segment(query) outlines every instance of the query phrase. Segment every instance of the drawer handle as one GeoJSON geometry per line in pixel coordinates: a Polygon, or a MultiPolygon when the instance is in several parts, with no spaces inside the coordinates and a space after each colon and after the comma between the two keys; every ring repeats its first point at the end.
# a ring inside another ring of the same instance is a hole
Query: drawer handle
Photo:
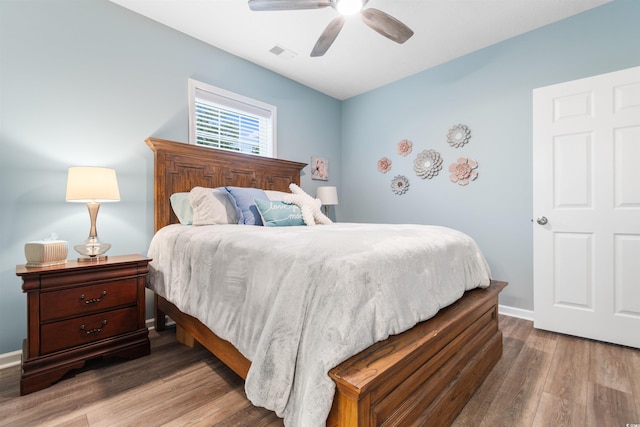
{"type": "Polygon", "coordinates": [[[107,324],[108,323],[107,320],[103,320],[101,326],[97,328],[87,330],[85,325],[84,324],[80,326],[80,330],[83,331],[85,331],[87,335],[98,333],[102,332],[102,331],[107,324]]]}
{"type": "Polygon", "coordinates": [[[84,301],[86,305],[87,304],[94,304],[98,303],[107,295],[107,291],[105,290],[104,289],[101,293],[100,297],[96,298],[86,299],[85,301],[85,295],[83,294],[80,296],[80,300],[84,301]]]}

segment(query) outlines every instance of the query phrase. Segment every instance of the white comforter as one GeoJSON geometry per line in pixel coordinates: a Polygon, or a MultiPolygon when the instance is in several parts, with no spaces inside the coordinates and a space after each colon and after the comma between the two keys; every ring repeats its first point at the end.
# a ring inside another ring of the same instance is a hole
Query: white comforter
{"type": "Polygon", "coordinates": [[[170,225],[160,230],[152,240],[148,254],[153,260],[150,264],[149,287],[173,303],[181,310],[199,319],[220,337],[229,341],[252,362],[245,384],[246,393],[253,404],[271,409],[283,418],[286,426],[324,426],[332,404],[334,384],[327,374],[331,368],[376,342],[411,328],[461,297],[465,290],[488,286],[490,278],[489,266],[474,241],[462,232],[438,226],[359,224],[340,223],[313,227],[263,227],[239,225],[192,226],[170,225]]]}

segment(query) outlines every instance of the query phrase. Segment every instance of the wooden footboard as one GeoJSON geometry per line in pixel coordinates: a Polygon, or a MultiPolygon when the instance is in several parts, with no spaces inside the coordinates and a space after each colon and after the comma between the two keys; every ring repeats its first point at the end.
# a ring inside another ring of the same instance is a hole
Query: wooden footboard
{"type": "MultiPolygon", "coordinates": [[[[327,426],[393,426],[428,425],[439,426],[451,424],[502,355],[502,335],[498,327],[498,294],[506,286],[506,282],[492,281],[490,288],[467,291],[462,299],[441,311],[433,318],[417,325],[410,330],[377,343],[332,369],[329,374],[336,384],[336,392],[332,409],[327,422],[327,426]]],[[[182,312],[164,298],[156,296],[156,326],[161,330],[164,326],[164,314],[173,319],[181,330],[204,346],[242,378],[246,378],[251,363],[228,342],[219,338],[197,319],[182,312]]]]}
{"type": "Polygon", "coordinates": [[[330,371],[330,375],[337,385],[333,406],[327,425],[332,426],[396,426],[423,425],[443,426],[451,424],[502,355],[502,335],[498,328],[498,294],[506,286],[505,282],[493,281],[489,289],[468,291],[461,300],[439,312],[437,316],[405,332],[373,345],[330,371]]]}

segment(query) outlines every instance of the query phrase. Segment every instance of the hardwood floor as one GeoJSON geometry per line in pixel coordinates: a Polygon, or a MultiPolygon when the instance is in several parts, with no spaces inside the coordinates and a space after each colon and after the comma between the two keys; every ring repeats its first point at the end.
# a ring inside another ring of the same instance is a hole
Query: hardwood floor
{"type": "MultiPolygon", "coordinates": [[[[222,426],[281,427],[283,423],[273,412],[251,406],[244,393],[242,380],[203,348],[190,349],[175,342],[173,330],[151,333],[152,355],[131,361],[94,361],[50,388],[19,397],[19,366],[0,370],[0,426],[60,426],[71,427],[94,426],[222,426]]],[[[504,335],[504,352],[502,358],[453,424],[457,427],[478,426],[626,426],[633,423],[640,424],[640,350],[596,342],[532,329],[532,322],[500,315],[501,328],[504,335]]]]}

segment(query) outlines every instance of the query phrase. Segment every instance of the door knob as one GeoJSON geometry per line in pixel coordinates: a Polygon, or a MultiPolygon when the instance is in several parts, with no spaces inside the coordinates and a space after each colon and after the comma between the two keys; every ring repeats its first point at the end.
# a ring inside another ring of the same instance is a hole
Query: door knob
{"type": "Polygon", "coordinates": [[[542,216],[536,220],[539,225],[544,225],[548,223],[548,219],[546,217],[542,216]]]}

